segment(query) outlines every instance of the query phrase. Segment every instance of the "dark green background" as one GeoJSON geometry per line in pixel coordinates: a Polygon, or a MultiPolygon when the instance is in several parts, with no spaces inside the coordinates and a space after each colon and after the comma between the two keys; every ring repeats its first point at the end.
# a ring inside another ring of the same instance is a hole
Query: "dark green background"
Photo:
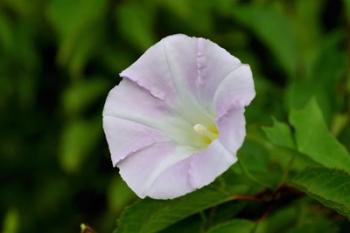
{"type": "MultiPolygon", "coordinates": [[[[179,33],[208,38],[252,66],[258,96],[247,111],[248,127],[258,128],[271,124],[271,115],[284,122],[290,109],[303,106],[312,95],[316,98],[331,132],[349,149],[350,145],[349,113],[350,77],[349,73],[350,41],[350,1],[330,0],[286,0],[282,1],[262,0],[243,1],[233,0],[145,0],[141,1],[81,0],[0,0],[0,7],[0,177],[0,226],[4,233],[35,232],[79,232],[79,225],[83,222],[93,226],[99,233],[112,232],[117,218],[125,205],[133,201],[135,197],[120,179],[110,160],[108,149],[101,126],[104,101],[109,90],[120,81],[118,73],[135,61],[149,46],[168,35],[179,33]]],[[[248,129],[248,135],[254,139],[256,132],[248,129]]],[[[246,143],[243,150],[254,150],[246,143]]]]}

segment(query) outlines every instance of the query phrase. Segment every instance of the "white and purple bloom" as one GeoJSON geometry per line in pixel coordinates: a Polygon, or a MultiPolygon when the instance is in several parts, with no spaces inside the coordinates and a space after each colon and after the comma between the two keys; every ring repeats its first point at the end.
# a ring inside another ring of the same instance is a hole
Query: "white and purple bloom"
{"type": "Polygon", "coordinates": [[[237,161],[236,153],[242,144],[245,136],[245,122],[244,111],[255,96],[254,84],[250,67],[242,63],[238,59],[216,44],[206,39],[191,37],[184,35],[173,35],[165,38],[150,48],[134,63],[120,74],[123,79],[120,84],[112,89],[108,96],[103,113],[103,125],[111,154],[113,165],[119,167],[121,176],[135,193],[142,198],[147,196],[158,199],[168,199],[178,197],[207,185],[237,161]]]}

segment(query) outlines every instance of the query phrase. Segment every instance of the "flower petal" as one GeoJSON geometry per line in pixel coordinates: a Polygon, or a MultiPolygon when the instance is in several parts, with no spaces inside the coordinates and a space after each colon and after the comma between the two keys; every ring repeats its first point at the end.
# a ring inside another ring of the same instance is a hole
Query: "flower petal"
{"type": "Polygon", "coordinates": [[[138,123],[124,119],[114,117],[110,116],[103,116],[103,126],[104,130],[111,154],[112,161],[114,166],[121,160],[128,156],[130,154],[154,144],[160,142],[168,141],[169,139],[163,136],[159,131],[138,123]]]}
{"type": "Polygon", "coordinates": [[[120,74],[123,77],[134,81],[158,98],[164,100],[170,108],[181,114],[184,119],[194,124],[193,120],[199,121],[204,124],[209,122],[210,117],[199,103],[194,93],[197,87],[198,74],[197,63],[197,39],[179,34],[164,38],[159,42],[150,48],[134,63],[120,74]]]}
{"type": "Polygon", "coordinates": [[[210,104],[207,103],[212,103],[216,90],[219,85],[227,76],[241,65],[240,60],[232,55],[224,49],[219,46],[211,41],[207,39],[202,38],[198,38],[197,45],[197,64],[198,72],[197,91],[197,95],[202,104],[203,104],[210,108],[207,110],[212,110],[210,104]]]}
{"type": "MultiPolygon", "coordinates": [[[[188,144],[197,147],[201,144],[200,140],[196,140],[196,134],[192,129],[193,125],[186,120],[176,112],[175,112],[168,107],[165,102],[151,95],[149,91],[139,86],[135,82],[125,79],[120,82],[120,84],[112,89],[109,94],[104,107],[103,115],[123,119],[137,123],[144,126],[148,129],[150,128],[154,131],[160,132],[165,137],[179,144],[188,144]]],[[[110,141],[115,144],[120,145],[121,141],[110,141]]],[[[118,133],[118,126],[114,126],[109,124],[114,127],[118,133]]],[[[106,129],[108,130],[109,123],[107,124],[106,129]]],[[[144,134],[140,134],[140,136],[145,136],[144,134]]]]}
{"type": "Polygon", "coordinates": [[[139,197],[143,198],[147,196],[160,199],[167,199],[182,195],[193,190],[188,181],[188,167],[186,167],[186,163],[182,163],[193,153],[193,151],[180,148],[176,145],[171,143],[158,143],[136,152],[129,156],[118,164],[120,170],[120,174],[130,187],[139,197]]]}
{"type": "Polygon", "coordinates": [[[126,78],[135,82],[140,86],[150,91],[153,96],[162,100],[167,101],[174,98],[176,90],[175,90],[171,80],[172,80],[171,73],[169,72],[169,68],[164,56],[164,51],[161,43],[159,41],[158,43],[149,48],[139,59],[126,69],[120,73],[120,77],[126,78]]]}
{"type": "Polygon", "coordinates": [[[248,65],[242,65],[233,71],[222,81],[218,87],[214,96],[213,102],[216,112],[216,117],[219,118],[222,116],[232,108],[237,107],[243,107],[249,105],[249,104],[255,96],[255,92],[251,69],[248,65]]]}
{"type": "Polygon", "coordinates": [[[193,76],[195,65],[193,57],[195,54],[192,48],[196,48],[190,44],[196,43],[191,38],[184,35],[173,35],[163,39],[148,49],[139,59],[126,69],[120,73],[120,76],[132,80],[148,90],[156,97],[172,104],[176,102],[180,102],[181,94],[183,92],[189,88],[182,88],[185,83],[187,82],[185,78],[191,75],[193,76]],[[180,61],[178,55],[180,55],[183,62],[180,61]],[[192,55],[189,57],[185,55],[192,55]]]}
{"type": "Polygon", "coordinates": [[[186,194],[195,190],[195,189],[191,184],[189,178],[189,174],[190,158],[179,161],[175,164],[167,169],[161,174],[156,179],[148,192],[147,196],[157,199],[171,199],[182,196],[186,194]]]}
{"type": "Polygon", "coordinates": [[[174,118],[173,114],[165,104],[164,102],[158,99],[153,96],[146,90],[140,87],[135,83],[130,80],[124,79],[116,86],[109,92],[108,97],[106,101],[103,113],[104,116],[111,116],[130,119],[134,121],[142,123],[142,124],[155,126],[158,122],[153,120],[156,118],[166,118],[170,117],[174,118]]]}
{"type": "Polygon", "coordinates": [[[219,139],[222,144],[227,148],[227,150],[234,154],[236,153],[243,143],[246,134],[245,129],[245,124],[244,107],[237,108],[233,108],[224,115],[217,119],[216,123],[218,127],[219,135],[219,139]]]}
{"type": "Polygon", "coordinates": [[[237,160],[236,155],[231,153],[223,146],[219,140],[214,140],[209,146],[206,150],[199,152],[191,156],[190,170],[190,174],[191,182],[192,186],[196,188],[200,188],[214,181],[216,177],[220,175],[224,172],[237,160]]]}

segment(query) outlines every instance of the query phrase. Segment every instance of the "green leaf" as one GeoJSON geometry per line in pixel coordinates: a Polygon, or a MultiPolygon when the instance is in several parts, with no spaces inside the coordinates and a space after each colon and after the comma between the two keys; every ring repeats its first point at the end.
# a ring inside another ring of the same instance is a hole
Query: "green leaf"
{"type": "Polygon", "coordinates": [[[291,25],[287,17],[281,14],[273,8],[264,8],[252,6],[235,6],[233,9],[233,17],[242,23],[260,38],[272,52],[276,58],[276,62],[280,62],[282,67],[291,77],[295,72],[298,59],[297,47],[295,35],[291,29],[291,25]]]}
{"type": "Polygon", "coordinates": [[[202,233],[203,231],[203,220],[199,215],[195,215],[195,216],[190,217],[183,220],[172,225],[161,231],[159,232],[162,233],[180,233],[178,232],[185,233],[202,233]]]}
{"type": "Polygon", "coordinates": [[[318,233],[322,232],[331,233],[338,233],[338,229],[334,226],[336,225],[329,222],[331,221],[327,221],[323,219],[322,220],[324,221],[311,222],[307,224],[300,226],[298,226],[288,231],[287,233],[318,233]]]}
{"type": "Polygon", "coordinates": [[[167,23],[175,28],[181,29],[181,32],[186,33],[197,34],[201,35],[206,34],[213,30],[214,24],[213,19],[213,15],[211,12],[217,3],[212,1],[204,0],[199,5],[196,1],[180,0],[172,1],[174,0],[164,0],[159,2],[161,7],[167,10],[168,17],[173,18],[173,20],[169,20],[167,23]],[[181,27],[177,27],[181,24],[181,27]]]}
{"type": "Polygon", "coordinates": [[[97,77],[99,78],[94,78],[90,80],[86,80],[81,82],[78,82],[70,86],[64,91],[63,96],[63,106],[65,111],[68,115],[72,115],[80,113],[88,107],[95,103],[98,99],[98,98],[107,94],[108,86],[109,82],[101,77],[97,77]]]}
{"type": "Polygon", "coordinates": [[[19,228],[19,215],[17,210],[15,209],[9,209],[6,214],[3,221],[2,233],[17,233],[19,228]]]}
{"type": "MultiPolygon", "coordinates": [[[[291,16],[293,20],[292,22],[295,29],[300,55],[299,60],[302,61],[303,70],[303,74],[309,72],[311,64],[312,64],[314,59],[320,48],[320,43],[323,38],[322,31],[322,24],[320,23],[322,16],[323,8],[324,10],[325,1],[315,0],[296,0],[292,3],[294,4],[291,16]]],[[[290,11],[290,6],[285,6],[285,11],[290,11]]]]}
{"type": "MultiPolygon", "coordinates": [[[[227,180],[227,182],[234,181],[234,185],[232,184],[223,183],[223,177],[220,177],[218,181],[209,186],[180,198],[169,200],[159,200],[145,199],[126,209],[119,220],[119,226],[115,232],[118,233],[127,233],[131,232],[136,233],[152,233],[157,232],[187,217],[206,209],[228,201],[233,201],[235,195],[242,194],[249,194],[256,193],[262,189],[256,185],[250,186],[245,177],[236,174],[231,176],[227,180]]],[[[229,170],[226,175],[231,172],[229,170]]]]}
{"type": "Polygon", "coordinates": [[[348,69],[347,62],[348,53],[341,47],[345,39],[345,35],[342,31],[338,32],[330,33],[324,40],[319,52],[318,57],[316,57],[315,62],[312,68],[312,78],[309,87],[313,87],[308,90],[308,92],[315,96],[324,115],[326,122],[330,122],[332,117],[333,112],[338,111],[337,106],[337,97],[340,96],[339,86],[343,85],[342,80],[348,69]]]}
{"type": "Polygon", "coordinates": [[[266,188],[272,189],[276,188],[279,184],[280,180],[283,175],[282,167],[278,164],[273,161],[272,160],[268,151],[263,147],[255,142],[248,139],[238,153],[238,157],[239,159],[238,163],[240,168],[251,180],[256,182],[256,184],[260,185],[266,188]]]}
{"type": "MultiPolygon", "coordinates": [[[[2,0],[1,3],[2,7],[4,7],[4,9],[8,9],[15,13],[19,15],[24,16],[25,19],[24,21],[28,20],[28,19],[31,16],[33,16],[33,13],[37,13],[34,11],[39,9],[38,8],[40,9],[40,6],[42,6],[42,2],[36,0],[29,2],[25,0],[2,0]],[[28,18],[26,18],[25,17],[28,17],[28,18]]],[[[29,19],[32,20],[37,20],[35,19],[29,19]]]]}
{"type": "Polygon", "coordinates": [[[273,126],[271,127],[263,127],[263,131],[264,131],[268,139],[274,144],[280,146],[289,148],[294,149],[295,147],[292,134],[290,127],[286,124],[278,121],[274,118],[273,119],[273,126]]]}
{"type": "Polygon", "coordinates": [[[341,214],[350,218],[350,176],[347,174],[341,171],[324,168],[315,168],[311,169],[308,169],[300,173],[296,176],[290,181],[291,185],[292,185],[306,193],[320,202],[324,205],[330,208],[334,209],[341,214]]]}
{"type": "Polygon", "coordinates": [[[11,22],[5,14],[2,14],[2,12],[0,12],[0,48],[5,49],[3,50],[10,49],[13,45],[13,25],[11,25],[11,22]]]}
{"type": "Polygon", "coordinates": [[[67,125],[64,129],[62,135],[61,150],[60,157],[60,161],[64,169],[68,172],[74,172],[78,170],[85,159],[89,154],[95,146],[102,133],[101,131],[100,120],[88,121],[84,121],[80,120],[78,121],[74,121],[67,125]]]}
{"type": "Polygon", "coordinates": [[[268,215],[259,222],[254,232],[255,233],[279,233],[283,232],[290,233],[309,233],[318,232],[337,233],[337,227],[328,219],[327,212],[323,211],[315,211],[315,206],[313,200],[307,198],[303,198],[292,202],[292,203],[285,207],[281,207],[277,209],[268,215]]]}
{"type": "Polygon", "coordinates": [[[109,206],[113,211],[114,213],[118,213],[128,204],[132,201],[136,199],[136,195],[132,192],[125,182],[123,182],[120,176],[117,176],[112,179],[107,192],[109,206]]]}
{"type": "Polygon", "coordinates": [[[350,156],[345,147],[334,138],[330,133],[325,123],[321,112],[316,102],[313,98],[305,107],[299,110],[292,110],[290,117],[290,121],[295,129],[295,135],[297,146],[299,151],[307,155],[316,162],[328,168],[335,168],[350,172],[350,156]]]}
{"type": "Polygon", "coordinates": [[[216,206],[211,210],[207,211],[207,216],[204,220],[204,226],[211,226],[213,227],[219,224],[232,220],[235,216],[243,211],[251,203],[247,201],[240,201],[238,202],[226,202],[220,205],[216,206]]]}
{"type": "Polygon", "coordinates": [[[346,16],[347,14],[348,21],[350,21],[350,0],[344,0],[345,4],[346,16]]]}
{"type": "Polygon", "coordinates": [[[83,67],[90,58],[97,53],[103,44],[104,38],[103,26],[105,25],[103,21],[106,10],[106,0],[80,0],[72,2],[68,0],[54,0],[50,2],[48,15],[49,19],[57,33],[59,41],[58,62],[62,65],[68,66],[70,72],[72,76],[79,76],[83,67]]]}
{"type": "Polygon", "coordinates": [[[258,224],[255,233],[279,233],[283,232],[289,227],[295,225],[297,215],[301,215],[301,209],[297,207],[295,203],[293,205],[283,208],[278,209],[278,210],[270,215],[269,215],[258,224]]]}
{"type": "Polygon", "coordinates": [[[340,94],[339,89],[339,83],[346,72],[347,66],[346,67],[347,52],[340,48],[344,40],[344,34],[340,31],[335,31],[322,38],[322,42],[320,46],[317,47],[317,52],[313,58],[309,68],[310,72],[301,75],[290,83],[287,92],[289,109],[300,108],[304,106],[312,97],[316,98],[320,108],[324,115],[326,122],[330,122],[333,112],[338,111],[337,107],[338,103],[337,98],[340,94]]]}
{"type": "Polygon", "coordinates": [[[118,7],[116,13],[116,19],[120,33],[120,35],[125,37],[125,40],[129,42],[139,49],[144,50],[151,46],[156,40],[153,31],[153,27],[154,15],[152,10],[149,5],[142,6],[144,5],[133,3],[128,3],[118,7]]]}
{"type": "Polygon", "coordinates": [[[219,225],[214,227],[207,232],[209,233],[252,233],[256,225],[254,222],[242,219],[235,219],[233,220],[219,225]]]}

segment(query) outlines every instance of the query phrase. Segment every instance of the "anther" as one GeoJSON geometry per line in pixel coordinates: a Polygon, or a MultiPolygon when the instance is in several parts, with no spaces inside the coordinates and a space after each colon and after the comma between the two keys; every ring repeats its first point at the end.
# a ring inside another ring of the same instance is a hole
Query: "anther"
{"type": "Polygon", "coordinates": [[[216,139],[217,137],[217,135],[206,128],[204,125],[200,124],[196,124],[193,126],[193,130],[199,135],[204,136],[212,140],[216,139]]]}

